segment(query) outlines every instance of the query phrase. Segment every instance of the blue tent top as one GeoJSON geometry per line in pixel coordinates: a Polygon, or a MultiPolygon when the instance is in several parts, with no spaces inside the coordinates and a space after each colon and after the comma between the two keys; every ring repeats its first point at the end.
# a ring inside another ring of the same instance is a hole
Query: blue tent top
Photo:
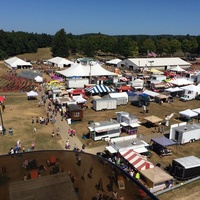
{"type": "Polygon", "coordinates": [[[169,139],[164,136],[163,137],[157,138],[152,138],[151,140],[156,143],[164,147],[175,145],[177,144],[177,143],[169,139]]]}
{"type": "Polygon", "coordinates": [[[108,87],[104,85],[96,85],[89,88],[84,89],[89,92],[94,94],[97,93],[107,93],[115,91],[113,89],[108,87]]]}

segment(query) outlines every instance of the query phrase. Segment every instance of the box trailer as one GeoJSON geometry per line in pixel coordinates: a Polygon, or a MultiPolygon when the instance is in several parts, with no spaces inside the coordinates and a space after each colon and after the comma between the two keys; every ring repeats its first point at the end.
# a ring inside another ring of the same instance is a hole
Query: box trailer
{"type": "Polygon", "coordinates": [[[87,78],[84,78],[80,79],[69,79],[66,81],[67,87],[68,88],[84,88],[84,85],[89,84],[89,79],[87,78]]]}
{"type": "Polygon", "coordinates": [[[170,170],[169,168],[171,175],[172,175],[176,178],[182,180],[190,179],[195,177],[200,176],[200,159],[194,156],[186,156],[188,157],[179,158],[172,160],[172,164],[170,170]]]}
{"type": "Polygon", "coordinates": [[[72,121],[79,121],[83,119],[83,110],[76,104],[69,104],[67,107],[67,114],[72,121]]]}
{"type": "Polygon", "coordinates": [[[114,120],[110,120],[112,121],[108,121],[96,122],[90,123],[90,126],[88,127],[90,135],[91,138],[96,141],[99,140],[104,140],[115,137],[119,137],[121,133],[120,125],[121,124],[114,120]]]}
{"type": "Polygon", "coordinates": [[[116,109],[117,107],[117,100],[113,98],[103,98],[101,99],[95,99],[92,101],[93,105],[92,107],[95,111],[108,110],[116,109]]]}
{"type": "Polygon", "coordinates": [[[117,101],[117,105],[126,105],[128,102],[128,94],[125,92],[122,92],[118,93],[112,93],[108,94],[108,97],[111,98],[115,98],[117,101]]]}
{"type": "Polygon", "coordinates": [[[177,126],[170,129],[170,132],[169,139],[171,139],[179,143],[179,144],[183,144],[191,142],[193,142],[200,139],[200,125],[193,123],[195,124],[190,124],[180,125],[180,127],[177,123],[177,126]]]}

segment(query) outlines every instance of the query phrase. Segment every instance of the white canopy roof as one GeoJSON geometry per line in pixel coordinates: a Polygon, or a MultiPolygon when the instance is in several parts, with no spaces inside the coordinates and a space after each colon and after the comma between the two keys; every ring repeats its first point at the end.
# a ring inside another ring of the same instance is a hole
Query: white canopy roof
{"type": "Polygon", "coordinates": [[[88,100],[84,99],[81,95],[77,96],[73,96],[73,99],[76,101],[74,102],[80,103],[84,103],[88,100]]]}
{"type": "Polygon", "coordinates": [[[27,96],[29,97],[33,97],[38,96],[38,93],[34,91],[29,91],[31,92],[27,92],[27,96]]]}
{"type": "Polygon", "coordinates": [[[196,92],[200,92],[200,87],[198,86],[192,85],[189,85],[181,87],[182,89],[191,91],[196,92]]]}
{"type": "Polygon", "coordinates": [[[180,112],[179,113],[179,114],[189,118],[191,118],[199,115],[195,112],[189,109],[188,109],[180,112]]]}
{"type": "Polygon", "coordinates": [[[37,76],[34,78],[36,82],[43,82],[43,78],[41,76],[37,76]]]}
{"type": "Polygon", "coordinates": [[[118,63],[122,61],[121,59],[113,59],[105,62],[108,64],[112,64],[116,65],[118,63]]]}
{"type": "Polygon", "coordinates": [[[8,67],[13,68],[17,68],[19,66],[33,66],[29,63],[31,62],[27,62],[21,59],[16,57],[11,57],[13,58],[10,58],[6,60],[4,60],[5,65],[8,67]]]}
{"type": "Polygon", "coordinates": [[[103,68],[100,64],[96,63],[95,63],[92,65],[83,65],[80,63],[73,63],[72,66],[65,70],[59,71],[55,71],[60,74],[61,74],[66,77],[79,76],[83,77],[84,76],[90,76],[90,72],[91,74],[91,76],[118,76],[118,74],[111,72],[103,68]]]}
{"type": "Polygon", "coordinates": [[[180,72],[184,72],[186,70],[182,69],[178,64],[176,67],[172,67],[171,66],[170,71],[180,72]]]}
{"type": "Polygon", "coordinates": [[[200,114],[200,108],[196,108],[198,109],[193,109],[192,111],[197,113],[200,114]]]}
{"type": "Polygon", "coordinates": [[[61,57],[55,57],[50,59],[49,58],[48,63],[52,63],[57,65],[59,67],[63,67],[63,65],[68,65],[73,64],[73,62],[61,57]]]}
{"type": "Polygon", "coordinates": [[[181,78],[180,79],[170,80],[169,82],[175,85],[181,86],[182,85],[189,85],[194,83],[191,81],[186,80],[188,79],[181,78]]]}
{"type": "Polygon", "coordinates": [[[160,94],[149,90],[145,90],[142,92],[150,96],[154,97],[159,95],[160,94]]]}
{"type": "Polygon", "coordinates": [[[182,91],[184,90],[178,87],[174,87],[176,88],[168,88],[164,90],[166,91],[171,92],[175,92],[182,91]]]}

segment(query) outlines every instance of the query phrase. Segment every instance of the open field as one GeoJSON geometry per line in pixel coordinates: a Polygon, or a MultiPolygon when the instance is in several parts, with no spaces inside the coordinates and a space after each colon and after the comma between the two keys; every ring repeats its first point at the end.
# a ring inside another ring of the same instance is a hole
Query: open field
{"type": "MultiPolygon", "coordinates": [[[[12,126],[14,135],[9,136],[8,132],[5,136],[1,136],[0,145],[0,154],[4,154],[8,153],[9,149],[15,145],[17,140],[21,138],[22,145],[29,149],[33,140],[36,144],[36,150],[51,149],[63,149],[63,146],[61,138],[51,138],[51,132],[55,127],[51,123],[47,126],[38,124],[36,133],[33,133],[33,126],[31,122],[31,117],[42,116],[46,116],[45,110],[41,107],[36,107],[36,101],[27,101],[26,94],[22,93],[11,94],[2,94],[7,96],[6,103],[6,108],[3,114],[4,125],[7,129],[12,126]],[[10,105],[12,105],[12,111],[10,111],[10,105]]],[[[90,98],[88,101],[89,108],[84,110],[84,116],[83,120],[72,125],[72,128],[77,129],[77,134],[82,143],[86,144],[87,148],[90,148],[104,144],[104,141],[95,142],[90,139],[83,140],[81,135],[88,133],[88,120],[101,121],[108,120],[116,117],[115,111],[126,111],[137,116],[141,122],[145,122],[144,117],[154,115],[164,119],[165,115],[176,113],[170,122],[172,124],[180,122],[178,112],[189,108],[192,109],[200,107],[200,101],[196,100],[189,102],[182,102],[175,98],[173,103],[165,103],[162,105],[152,102],[148,108],[149,112],[144,115],[141,108],[129,105],[117,107],[117,110],[95,112],[91,107],[90,98]]],[[[170,148],[173,152],[172,156],[160,158],[158,155],[153,152],[153,157],[149,160],[155,164],[160,163],[162,168],[170,164],[172,159],[192,155],[200,157],[200,141],[195,141],[197,142],[170,148]]],[[[160,199],[181,199],[185,200],[190,199],[197,199],[200,195],[199,187],[200,181],[197,181],[188,185],[159,196],[160,199]]],[[[148,128],[142,125],[138,129],[138,134],[145,136],[151,135],[155,132],[154,128],[148,128]]],[[[23,56],[28,60],[36,60],[44,57],[49,55],[38,56],[38,54],[33,57],[26,55],[23,56]]],[[[2,70],[2,66],[0,64],[0,74],[5,73],[5,70],[2,70]]],[[[164,132],[168,133],[170,127],[166,127],[164,132]]]]}

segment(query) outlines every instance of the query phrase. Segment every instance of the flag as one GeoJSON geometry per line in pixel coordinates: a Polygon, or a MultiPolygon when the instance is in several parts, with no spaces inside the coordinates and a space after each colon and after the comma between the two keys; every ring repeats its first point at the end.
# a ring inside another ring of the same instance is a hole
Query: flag
{"type": "Polygon", "coordinates": [[[148,52],[148,57],[156,57],[158,55],[154,52],[148,52]]]}

